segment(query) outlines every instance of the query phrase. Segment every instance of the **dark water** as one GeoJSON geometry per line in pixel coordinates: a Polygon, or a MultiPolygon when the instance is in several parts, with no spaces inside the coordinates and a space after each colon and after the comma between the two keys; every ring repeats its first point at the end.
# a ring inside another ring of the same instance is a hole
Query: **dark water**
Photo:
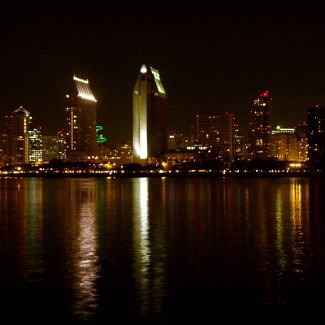
{"type": "Polygon", "coordinates": [[[0,324],[70,324],[80,323],[91,324],[239,324],[245,322],[253,324],[325,324],[325,179],[295,178],[255,179],[174,179],[170,178],[82,179],[0,178],[0,324]]]}

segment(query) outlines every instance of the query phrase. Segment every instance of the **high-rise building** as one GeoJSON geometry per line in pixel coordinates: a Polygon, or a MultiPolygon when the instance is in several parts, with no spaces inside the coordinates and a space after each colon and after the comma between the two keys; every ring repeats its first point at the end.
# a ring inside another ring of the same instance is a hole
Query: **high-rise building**
{"type": "Polygon", "coordinates": [[[57,131],[58,146],[59,152],[58,159],[65,160],[67,159],[67,154],[66,156],[67,148],[67,140],[64,129],[61,129],[57,131]]]}
{"type": "Polygon", "coordinates": [[[49,162],[52,160],[56,159],[60,159],[59,146],[59,141],[58,143],[59,137],[55,135],[43,135],[43,152],[42,154],[44,163],[45,162],[49,162]]]}
{"type": "Polygon", "coordinates": [[[325,108],[318,105],[315,106],[307,110],[307,118],[308,140],[308,158],[311,163],[319,163],[325,161],[325,108]]]}
{"type": "Polygon", "coordinates": [[[308,140],[307,123],[305,122],[299,122],[295,127],[295,135],[297,139],[299,145],[298,152],[298,161],[303,162],[307,161],[308,159],[308,140]]]}
{"type": "Polygon", "coordinates": [[[220,132],[221,144],[222,156],[224,161],[232,161],[234,156],[234,131],[235,131],[234,127],[236,123],[235,122],[235,118],[234,114],[229,112],[225,112],[225,113],[219,115],[220,121],[220,132]]]}
{"type": "Polygon", "coordinates": [[[271,120],[272,108],[272,99],[268,91],[264,91],[254,100],[250,112],[249,144],[249,159],[257,158],[266,159],[271,158],[271,151],[270,153],[271,145],[272,124],[271,120]]]}
{"type": "Polygon", "coordinates": [[[167,108],[167,101],[166,92],[161,80],[160,75],[158,70],[153,68],[142,65],[140,72],[133,90],[133,148],[135,161],[144,162],[151,157],[158,158],[167,151],[167,122],[166,118],[167,108]]]}
{"type": "Polygon", "coordinates": [[[4,122],[2,136],[2,160],[4,164],[10,164],[15,165],[29,163],[29,126],[31,117],[29,112],[21,106],[20,107],[4,118],[4,122]]]}
{"type": "Polygon", "coordinates": [[[200,144],[214,149],[219,148],[220,144],[220,119],[218,115],[204,115],[196,114],[196,142],[200,144]]]}
{"type": "Polygon", "coordinates": [[[234,157],[235,141],[234,143],[236,132],[239,127],[234,114],[229,112],[226,112],[221,114],[215,115],[196,115],[196,142],[208,148],[213,151],[217,158],[226,161],[232,161],[234,157]]]}
{"type": "Polygon", "coordinates": [[[66,96],[67,101],[66,116],[66,143],[67,147],[66,149],[67,159],[73,161],[83,161],[94,158],[97,152],[96,133],[96,113],[97,101],[89,85],[89,81],[86,79],[82,79],[75,76],[73,78],[73,86],[70,92],[66,96]]]}
{"type": "Polygon", "coordinates": [[[277,128],[272,131],[272,144],[271,148],[272,156],[277,159],[281,161],[299,161],[299,142],[295,134],[295,128],[283,128],[277,125],[277,128]]]}
{"type": "Polygon", "coordinates": [[[34,127],[29,130],[29,162],[33,163],[38,162],[42,162],[43,160],[43,142],[42,131],[41,127],[34,127]]]}
{"type": "Polygon", "coordinates": [[[244,136],[243,131],[240,126],[238,121],[235,116],[234,120],[233,131],[234,140],[233,138],[233,155],[235,160],[239,160],[243,159],[244,155],[244,136]]]}

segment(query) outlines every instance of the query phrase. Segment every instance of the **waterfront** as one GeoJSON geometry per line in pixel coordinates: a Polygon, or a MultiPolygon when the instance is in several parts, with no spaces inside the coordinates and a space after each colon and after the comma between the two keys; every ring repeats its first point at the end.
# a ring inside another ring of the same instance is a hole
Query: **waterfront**
{"type": "Polygon", "coordinates": [[[155,323],[235,324],[245,320],[255,324],[269,324],[314,323],[325,318],[322,311],[325,302],[324,285],[325,262],[324,179],[304,177],[258,178],[191,178],[141,178],[0,178],[0,230],[1,324],[28,321],[40,323],[70,324],[75,322],[120,324],[155,323]]]}

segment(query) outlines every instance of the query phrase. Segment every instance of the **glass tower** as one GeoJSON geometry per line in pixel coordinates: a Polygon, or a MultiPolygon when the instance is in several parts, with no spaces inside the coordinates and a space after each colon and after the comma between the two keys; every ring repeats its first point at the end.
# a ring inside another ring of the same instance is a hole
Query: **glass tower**
{"type": "Polygon", "coordinates": [[[158,158],[167,151],[167,137],[166,114],[167,105],[166,104],[166,92],[160,78],[160,74],[156,69],[142,65],[140,72],[133,90],[133,148],[135,161],[142,162],[146,161],[149,158],[158,158]]]}

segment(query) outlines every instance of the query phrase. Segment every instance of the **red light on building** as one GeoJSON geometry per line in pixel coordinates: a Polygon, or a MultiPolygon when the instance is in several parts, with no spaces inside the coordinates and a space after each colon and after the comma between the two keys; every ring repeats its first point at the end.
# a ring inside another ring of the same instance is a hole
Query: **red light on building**
{"type": "Polygon", "coordinates": [[[267,91],[265,91],[261,93],[260,96],[261,97],[269,97],[269,92],[267,91]]]}

